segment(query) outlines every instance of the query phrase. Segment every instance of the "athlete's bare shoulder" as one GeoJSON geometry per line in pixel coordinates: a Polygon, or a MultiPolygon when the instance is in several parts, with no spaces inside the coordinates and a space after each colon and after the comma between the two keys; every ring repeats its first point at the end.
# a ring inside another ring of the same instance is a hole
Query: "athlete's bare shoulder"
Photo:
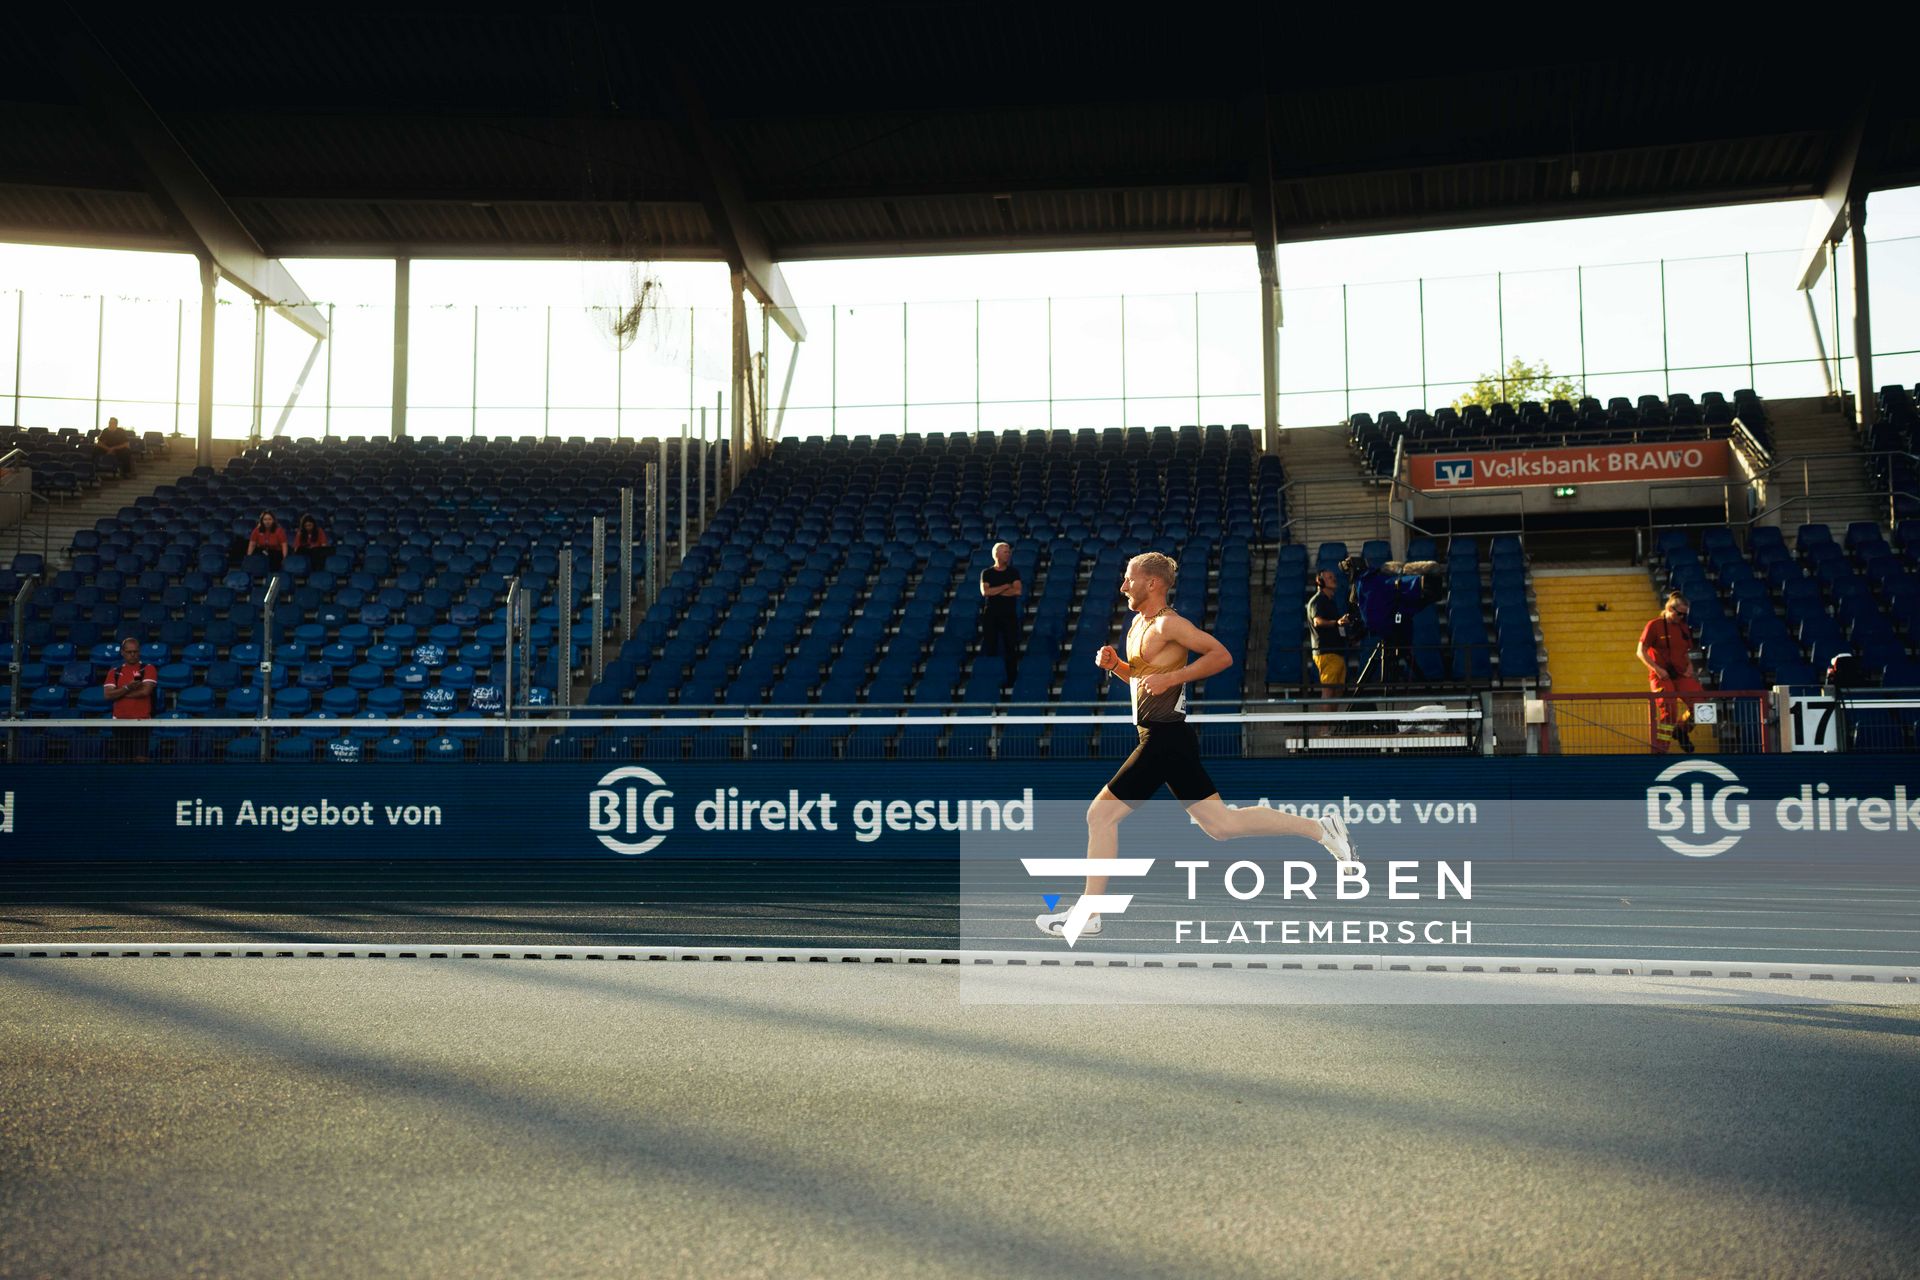
{"type": "Polygon", "coordinates": [[[1165,642],[1182,645],[1190,651],[1203,653],[1210,652],[1219,646],[1219,642],[1193,622],[1170,612],[1161,621],[1167,624],[1159,634],[1165,642]]]}
{"type": "Polygon", "coordinates": [[[1170,644],[1179,643],[1184,628],[1191,626],[1169,607],[1147,620],[1141,630],[1141,649],[1151,657],[1170,644]]]}

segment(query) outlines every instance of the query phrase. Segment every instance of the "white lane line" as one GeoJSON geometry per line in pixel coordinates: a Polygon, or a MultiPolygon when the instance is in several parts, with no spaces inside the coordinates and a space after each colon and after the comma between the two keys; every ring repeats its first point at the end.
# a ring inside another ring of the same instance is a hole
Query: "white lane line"
{"type": "Polygon", "coordinates": [[[1243,969],[1274,971],[1424,971],[1494,975],[1606,973],[1619,976],[1766,978],[1784,977],[1847,982],[1920,983],[1920,967],[1796,961],[1721,961],[1704,970],[1697,961],[1671,959],[1461,955],[1427,956],[1370,953],[1264,954],[1222,958],[1176,953],[1075,953],[1062,950],[884,947],[812,948],[757,944],[706,947],[584,944],[572,945],[489,943],[450,946],[436,942],[356,943],[210,943],[190,941],[110,944],[28,943],[0,946],[0,959],[181,958],[276,958],[457,959],[625,961],[770,961],[893,964],[986,965],[1074,968],[1243,969]]]}

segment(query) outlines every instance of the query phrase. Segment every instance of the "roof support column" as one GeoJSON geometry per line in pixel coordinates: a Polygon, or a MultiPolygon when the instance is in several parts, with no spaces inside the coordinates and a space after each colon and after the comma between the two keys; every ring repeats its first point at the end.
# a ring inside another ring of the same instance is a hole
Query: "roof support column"
{"type": "Polygon", "coordinates": [[[410,258],[400,257],[395,260],[393,356],[390,435],[395,441],[407,435],[407,415],[409,348],[410,282],[410,258]]]}
{"type": "Polygon", "coordinates": [[[752,376],[745,300],[746,276],[744,271],[736,270],[731,273],[732,298],[731,419],[730,425],[731,469],[731,487],[737,486],[741,470],[741,460],[746,438],[746,407],[750,392],[749,383],[752,376]]]}
{"type": "Polygon", "coordinates": [[[265,305],[257,300],[254,305],[254,332],[252,377],[252,408],[249,436],[250,441],[257,443],[262,436],[264,405],[265,342],[265,305]]]}
{"type": "Polygon", "coordinates": [[[1262,392],[1263,447],[1270,451],[1278,447],[1278,336],[1283,321],[1277,261],[1278,218],[1273,189],[1272,147],[1268,97],[1263,88],[1243,96],[1240,103],[1242,146],[1247,157],[1252,239],[1258,266],[1261,310],[1262,392]]]}
{"type": "MultiPolygon", "coordinates": [[[[1809,228],[1799,289],[1807,294],[1810,314],[1814,314],[1811,291],[1829,267],[1837,272],[1836,254],[1843,236],[1850,233],[1854,284],[1854,335],[1856,366],[1856,409],[1858,426],[1869,427],[1877,420],[1876,388],[1873,382],[1867,254],[1865,231],[1867,194],[1875,172],[1883,161],[1888,131],[1886,109],[1876,111],[1870,98],[1862,97],[1851,126],[1837,147],[1820,206],[1815,210],[1809,228]]],[[[1837,283],[1836,276],[1834,381],[1840,376],[1837,283]]]]}
{"type": "Polygon", "coordinates": [[[1263,278],[1260,289],[1261,314],[1262,396],[1263,447],[1270,452],[1278,448],[1279,430],[1277,401],[1279,375],[1278,364],[1279,320],[1278,291],[1263,278]]]}
{"type": "Polygon", "coordinates": [[[198,370],[198,397],[196,427],[196,466],[211,466],[214,395],[214,361],[216,288],[218,273],[211,256],[204,255],[199,258],[201,290],[200,300],[198,370]]]}
{"type": "Polygon", "coordinates": [[[1846,210],[1851,237],[1854,301],[1854,344],[1856,356],[1856,398],[1859,425],[1864,428],[1873,426],[1878,420],[1877,387],[1874,381],[1870,316],[1868,246],[1865,230],[1867,215],[1867,194],[1862,190],[1848,198],[1846,210]]]}

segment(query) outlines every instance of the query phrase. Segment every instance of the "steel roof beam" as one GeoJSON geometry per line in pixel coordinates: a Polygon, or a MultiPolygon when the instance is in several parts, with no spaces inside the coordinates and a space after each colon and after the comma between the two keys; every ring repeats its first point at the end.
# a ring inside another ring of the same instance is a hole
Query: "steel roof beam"
{"type": "Polygon", "coordinates": [[[1885,149],[1885,112],[1874,112],[1871,98],[1864,95],[1846,131],[1839,136],[1819,207],[1813,213],[1803,248],[1803,267],[1796,287],[1804,292],[1819,282],[1828,260],[1827,246],[1841,243],[1849,227],[1849,207],[1863,208],[1866,195],[1875,188],[1874,179],[1885,149]]]}
{"type": "Polygon", "coordinates": [[[223,275],[256,299],[269,304],[311,336],[323,339],[328,336],[328,322],[283,264],[262,249],[160,117],[108,53],[78,21],[72,17],[60,43],[61,67],[104,131],[128,145],[145,178],[150,192],[205,258],[223,275]]]}
{"type": "Polygon", "coordinates": [[[791,341],[804,341],[807,331],[780,268],[773,258],[770,241],[758,211],[746,197],[733,156],[715,132],[699,91],[685,67],[675,67],[672,76],[674,102],[688,145],[689,155],[700,175],[704,202],[720,248],[733,271],[743,274],[747,288],[771,311],[774,319],[791,341]]]}

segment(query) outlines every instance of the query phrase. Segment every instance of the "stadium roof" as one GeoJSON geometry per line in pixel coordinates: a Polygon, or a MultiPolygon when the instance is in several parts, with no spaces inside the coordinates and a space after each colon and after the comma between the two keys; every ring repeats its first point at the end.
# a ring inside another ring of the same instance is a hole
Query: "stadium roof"
{"type": "MultiPolygon", "coordinates": [[[[529,12],[466,5],[397,11],[338,4],[237,21],[233,9],[151,6],[91,33],[268,256],[726,258],[723,221],[754,223],[774,259],[1251,242],[1267,165],[1277,239],[1284,241],[1821,195],[1871,97],[1863,165],[1870,188],[1920,184],[1920,96],[1872,89],[1850,98],[1811,75],[1759,75],[1738,56],[1652,49],[1632,58],[1476,60],[1358,56],[1297,75],[1288,59],[1221,52],[1285,47],[1221,16],[1205,37],[1169,33],[1120,10],[1100,20],[998,4],[788,10],[695,27],[658,16],[665,7],[560,4],[529,12]]],[[[185,250],[192,245],[131,146],[61,63],[59,18],[0,47],[0,239],[185,250]]]]}

